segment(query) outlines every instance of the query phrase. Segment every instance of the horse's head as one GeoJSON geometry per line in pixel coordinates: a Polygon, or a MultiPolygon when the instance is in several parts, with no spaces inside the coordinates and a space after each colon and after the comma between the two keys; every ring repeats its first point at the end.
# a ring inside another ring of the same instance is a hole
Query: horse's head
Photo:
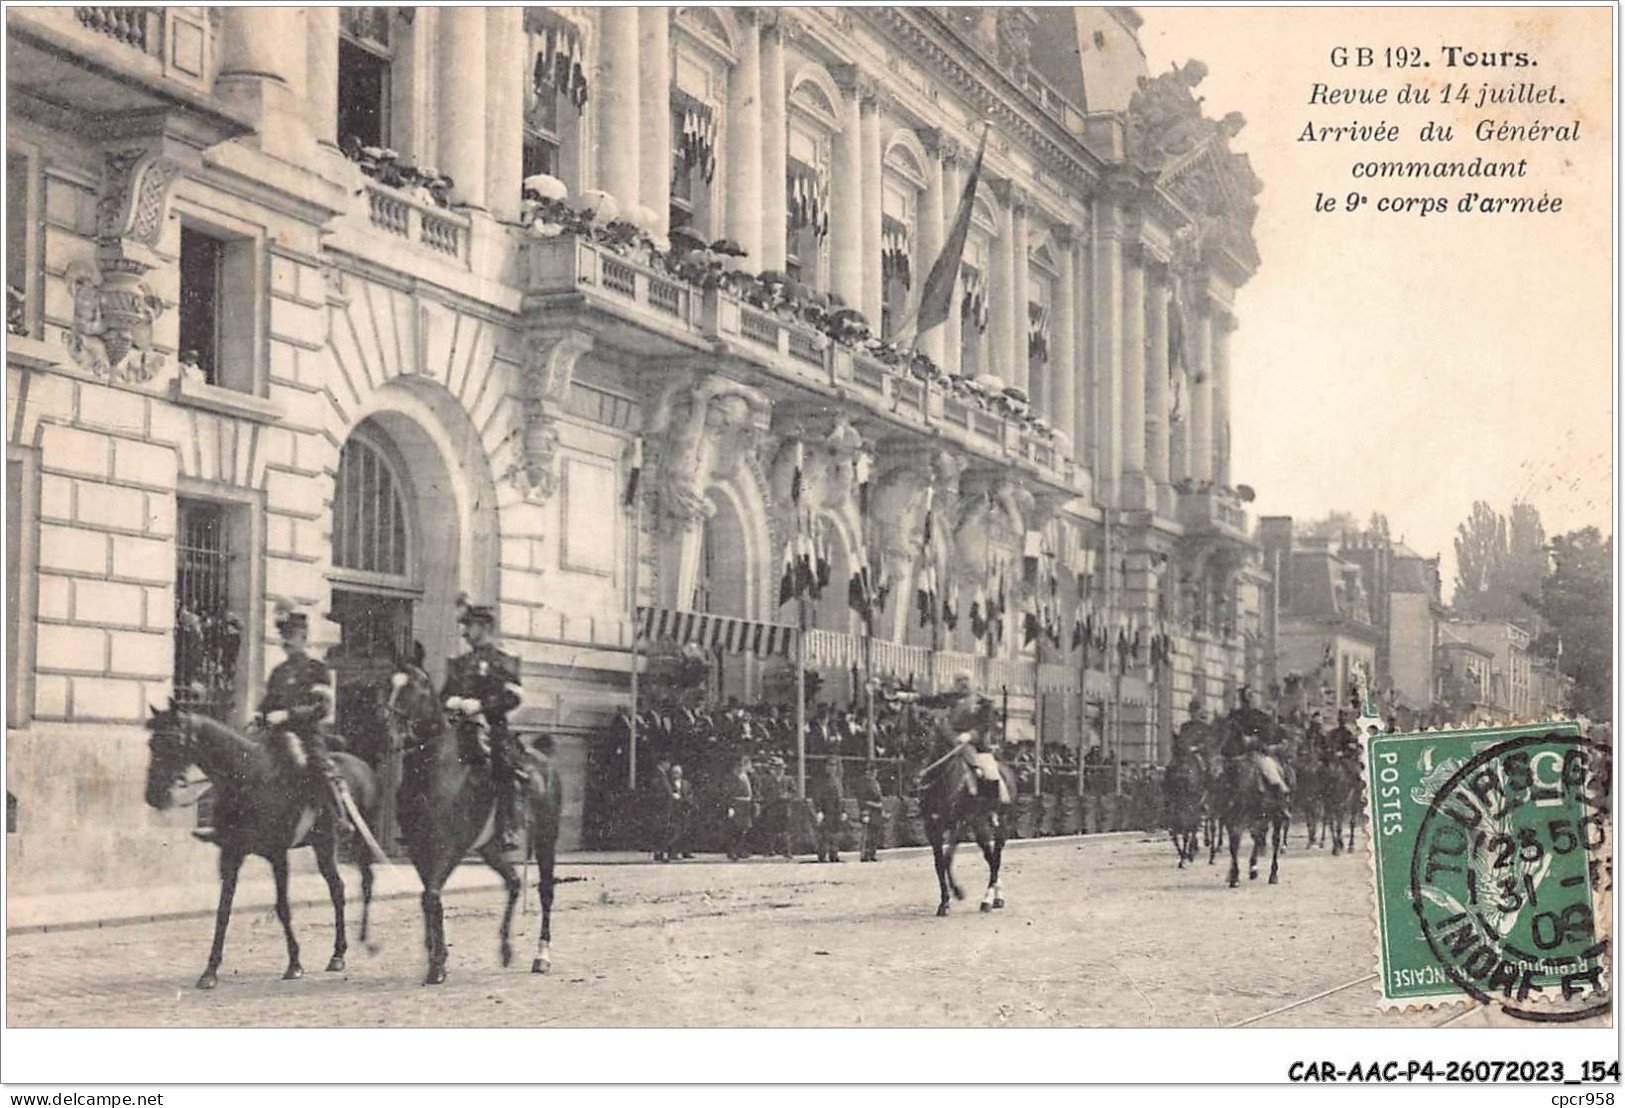
{"type": "Polygon", "coordinates": [[[406,747],[417,746],[444,728],[444,716],[428,673],[420,665],[410,661],[399,661],[390,680],[390,692],[383,706],[386,725],[406,747]]]}
{"type": "Polygon", "coordinates": [[[191,718],[186,712],[179,710],[172,700],[166,709],[153,708],[146,724],[149,735],[150,756],[145,789],[146,803],[154,809],[165,810],[173,805],[173,790],[185,781],[187,769],[194,761],[192,746],[193,731],[191,718]]]}

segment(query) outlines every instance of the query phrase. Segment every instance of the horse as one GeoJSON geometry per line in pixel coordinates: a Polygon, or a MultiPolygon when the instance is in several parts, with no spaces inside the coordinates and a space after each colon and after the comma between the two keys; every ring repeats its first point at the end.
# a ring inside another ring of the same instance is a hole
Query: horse
{"type": "Polygon", "coordinates": [[[1194,862],[1197,857],[1199,825],[1202,821],[1205,770],[1195,752],[1181,751],[1171,760],[1164,773],[1164,811],[1171,838],[1179,855],[1179,868],[1183,869],[1188,862],[1194,862]]]}
{"type": "MultiPolygon", "coordinates": [[[[392,690],[384,708],[390,729],[404,748],[403,771],[397,807],[402,838],[425,889],[421,898],[429,965],[424,985],[436,985],[445,982],[447,958],[442,890],[453,869],[472,850],[503,878],[508,896],[500,928],[500,958],[504,968],[512,962],[511,923],[524,884],[512,860],[503,857],[494,839],[495,789],[490,773],[466,764],[463,755],[476,744],[478,720],[464,720],[453,726],[439,703],[427,672],[411,662],[400,662],[392,679],[392,690]]],[[[550,923],[554,896],[556,849],[563,799],[562,780],[551,759],[551,749],[539,753],[525,746],[520,760],[526,771],[526,858],[534,856],[538,862],[541,920],[532,973],[548,973],[552,966],[550,923]]]]}
{"type": "Polygon", "coordinates": [[[1329,828],[1332,835],[1332,852],[1335,857],[1344,851],[1344,820],[1347,819],[1348,849],[1352,851],[1357,823],[1361,811],[1362,791],[1358,765],[1349,757],[1333,756],[1324,763],[1320,780],[1321,788],[1322,846],[1325,840],[1325,830],[1329,828]]]}
{"type": "MultiPolygon", "coordinates": [[[[211,952],[196,988],[215,989],[240,868],[249,854],[266,858],[275,879],[276,913],[285,933],[288,959],[284,981],[304,976],[288,903],[288,852],[300,846],[312,846],[334,908],[335,941],[327,972],[343,971],[346,956],[345,889],[336,858],[339,834],[325,808],[312,794],[312,788],[326,788],[325,782],[312,783],[302,763],[284,749],[280,735],[244,736],[213,719],[178,709],[172,701],[166,710],[152,709],[148,722],[150,756],[145,789],[146,803],[159,811],[173,806],[173,790],[185,780],[189,766],[198,766],[215,788],[214,837],[219,849],[220,891],[211,952]]],[[[375,811],[378,791],[372,769],[349,753],[335,752],[332,758],[365,820],[375,811]]],[[[373,882],[371,859],[363,849],[358,855],[363,895],[360,940],[367,943],[373,882]]]]}
{"type": "Polygon", "coordinates": [[[1319,828],[1323,807],[1323,787],[1326,768],[1317,752],[1304,743],[1299,747],[1294,760],[1296,781],[1293,795],[1296,800],[1295,806],[1302,814],[1305,826],[1305,848],[1325,845],[1324,836],[1319,828]]]}
{"type": "Polygon", "coordinates": [[[1242,834],[1250,831],[1253,844],[1249,862],[1249,880],[1257,880],[1259,858],[1266,835],[1271,839],[1272,853],[1268,884],[1279,883],[1279,856],[1286,823],[1290,817],[1290,792],[1284,778],[1271,779],[1258,758],[1247,756],[1228,759],[1222,821],[1228,838],[1231,863],[1227,880],[1230,888],[1239,885],[1239,866],[1238,855],[1242,834]]]}
{"type": "Polygon", "coordinates": [[[1224,841],[1223,810],[1225,793],[1224,780],[1224,759],[1211,747],[1203,759],[1204,777],[1202,782],[1201,819],[1203,843],[1209,848],[1209,864],[1213,865],[1224,841]]]}
{"type": "Polygon", "coordinates": [[[920,809],[926,833],[932,848],[940,892],[937,917],[949,915],[950,897],[963,900],[964,892],[952,878],[952,862],[961,828],[968,824],[989,866],[989,881],[979,907],[984,913],[1004,906],[999,880],[1004,845],[1013,805],[1004,797],[1015,798],[1016,782],[1011,768],[1000,761],[999,770],[1004,789],[993,810],[979,794],[982,781],[972,761],[957,750],[920,772],[920,809]]]}

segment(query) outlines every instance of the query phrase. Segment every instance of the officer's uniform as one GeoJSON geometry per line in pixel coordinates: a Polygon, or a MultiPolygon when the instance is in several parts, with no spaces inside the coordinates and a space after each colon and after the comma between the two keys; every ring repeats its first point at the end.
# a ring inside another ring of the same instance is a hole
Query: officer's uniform
{"type": "MultiPolygon", "coordinates": [[[[293,654],[277,665],[268,677],[266,690],[259,707],[260,716],[272,730],[297,736],[304,752],[308,769],[336,787],[342,781],[331,755],[323,724],[330,714],[334,703],[333,683],[329,670],[323,663],[301,651],[293,654]]],[[[303,613],[287,612],[278,619],[277,627],[284,635],[308,630],[308,619],[303,613]]],[[[336,823],[343,817],[340,807],[330,788],[322,788],[318,797],[336,823]]]]}
{"type": "Polygon", "coordinates": [[[878,861],[877,851],[883,817],[883,798],[881,789],[874,772],[866,773],[857,790],[862,835],[860,849],[860,862],[878,861]]]}
{"type": "Polygon", "coordinates": [[[740,860],[749,856],[748,836],[754,823],[754,807],[756,802],[751,778],[743,768],[736,768],[730,779],[731,794],[728,803],[727,813],[730,837],[728,852],[729,860],[740,860]]]}
{"type": "Polygon", "coordinates": [[[818,861],[839,862],[839,846],[841,829],[845,821],[844,800],[844,788],[840,775],[826,772],[817,786],[814,801],[814,813],[817,837],[818,861]]]}
{"type": "MultiPolygon", "coordinates": [[[[470,699],[478,702],[490,736],[492,777],[496,790],[496,838],[504,853],[521,850],[526,816],[521,783],[524,779],[518,742],[509,729],[507,715],[523,703],[519,674],[519,660],[488,642],[450,660],[441,700],[470,699]]],[[[461,622],[494,622],[489,607],[471,606],[465,609],[461,622]]]]}

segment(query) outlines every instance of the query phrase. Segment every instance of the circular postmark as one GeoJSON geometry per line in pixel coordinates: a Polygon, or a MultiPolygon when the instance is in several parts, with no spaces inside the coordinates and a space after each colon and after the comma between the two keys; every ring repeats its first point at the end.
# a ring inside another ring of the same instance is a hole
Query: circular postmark
{"type": "Polygon", "coordinates": [[[1581,736],[1551,733],[1519,737],[1482,748],[1438,789],[1419,827],[1411,867],[1411,901],[1430,951],[1445,974],[1468,995],[1483,1004],[1496,1003],[1512,1017],[1542,1022],[1571,1022],[1610,1010],[1611,839],[1611,751],[1581,736]]]}

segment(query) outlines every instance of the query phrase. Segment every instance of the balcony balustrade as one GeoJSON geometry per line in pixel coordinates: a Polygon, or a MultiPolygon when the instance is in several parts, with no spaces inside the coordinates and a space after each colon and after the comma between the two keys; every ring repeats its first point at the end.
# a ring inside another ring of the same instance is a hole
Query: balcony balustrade
{"type": "Polygon", "coordinates": [[[431,202],[420,200],[403,191],[368,180],[362,190],[367,208],[367,221],[371,228],[466,268],[469,262],[470,222],[467,216],[442,208],[431,202]]]}
{"type": "Polygon", "coordinates": [[[9,80],[11,89],[48,90],[53,100],[105,113],[107,98],[116,84],[134,79],[135,85],[124,84],[125,107],[150,107],[181,86],[192,94],[207,94],[212,77],[212,27],[206,8],[178,6],[90,6],[68,7],[16,6],[8,8],[8,29],[18,44],[12,53],[9,80]],[[158,101],[147,101],[145,93],[158,93],[158,101]]]}
{"type": "Polygon", "coordinates": [[[912,426],[991,459],[1019,463],[1060,484],[1072,483],[1070,461],[1017,417],[983,407],[974,397],[958,396],[913,375],[904,364],[892,364],[861,348],[844,344],[784,309],[770,312],[723,288],[698,288],[664,270],[658,260],[619,250],[589,237],[565,234],[550,238],[527,238],[521,248],[520,281],[527,300],[534,304],[560,301],[566,296],[583,298],[594,310],[607,311],[650,333],[685,338],[695,347],[722,347],[732,356],[754,364],[772,376],[820,392],[843,387],[851,400],[894,423],[912,426]]]}
{"type": "Polygon", "coordinates": [[[1178,520],[1190,533],[1216,535],[1248,541],[1248,523],[1245,511],[1235,493],[1229,489],[1207,488],[1178,492],[1178,520]]]}

